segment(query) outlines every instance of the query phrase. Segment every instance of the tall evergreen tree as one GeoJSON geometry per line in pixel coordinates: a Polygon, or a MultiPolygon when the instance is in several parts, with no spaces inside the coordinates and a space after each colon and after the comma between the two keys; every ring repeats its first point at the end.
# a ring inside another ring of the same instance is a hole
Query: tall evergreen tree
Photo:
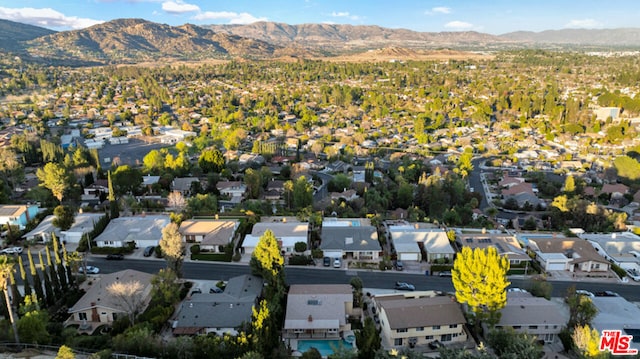
{"type": "Polygon", "coordinates": [[[66,272],[62,259],[61,259],[59,242],[55,233],[52,233],[52,237],[54,258],[54,264],[56,268],[56,272],[59,285],[62,293],[64,293],[68,290],[68,286],[66,272]]]}
{"type": "Polygon", "coordinates": [[[46,299],[43,289],[42,281],[34,263],[32,254],[29,248],[27,252],[29,263],[30,273],[33,280],[34,289],[39,303],[44,303],[46,299]]]}
{"type": "Polygon", "coordinates": [[[47,260],[47,270],[55,296],[57,299],[61,298],[62,294],[59,278],[57,274],[56,266],[54,265],[49,247],[45,247],[45,251],[47,260]]]}
{"type": "Polygon", "coordinates": [[[116,200],[111,174],[111,170],[107,172],[108,188],[109,193],[108,195],[110,214],[110,218],[118,218],[119,216],[119,211],[118,204],[116,200]]]}
{"type": "Polygon", "coordinates": [[[42,256],[42,252],[38,252],[39,262],[39,266],[44,279],[44,284],[45,298],[47,305],[53,305],[56,301],[53,289],[51,283],[50,278],[46,270],[45,264],[42,256]]]}
{"type": "Polygon", "coordinates": [[[18,288],[13,271],[12,270],[9,274],[10,283],[12,294],[13,303],[17,309],[23,301],[23,298],[21,293],[18,288]]]}
{"type": "Polygon", "coordinates": [[[23,261],[21,256],[18,256],[18,264],[21,278],[23,283],[25,296],[30,296],[32,292],[30,284],[27,278],[25,269],[24,268],[23,261]]]}
{"type": "Polygon", "coordinates": [[[69,288],[70,287],[76,287],[77,290],[76,284],[75,277],[74,279],[72,268],[73,268],[71,259],[72,259],[67,251],[66,247],[63,242],[62,245],[63,257],[64,263],[64,267],[66,272],[66,276],[69,288]]]}

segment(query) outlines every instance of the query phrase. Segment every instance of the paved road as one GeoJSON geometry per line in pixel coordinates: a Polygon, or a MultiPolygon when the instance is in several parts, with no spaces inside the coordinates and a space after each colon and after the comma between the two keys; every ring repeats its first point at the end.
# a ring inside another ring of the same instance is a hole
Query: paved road
{"type": "MultiPolygon", "coordinates": [[[[319,267],[297,267],[287,266],[285,271],[288,284],[348,284],[353,276],[361,277],[365,288],[382,288],[391,289],[396,281],[405,281],[414,284],[417,290],[434,290],[448,292],[453,292],[453,286],[450,278],[431,276],[427,276],[423,274],[391,271],[384,272],[376,271],[347,270],[319,267]]],[[[251,273],[247,264],[228,264],[204,262],[184,262],[184,278],[199,280],[227,280],[234,276],[251,273]]],[[[570,285],[576,285],[577,289],[583,289],[593,292],[608,290],[616,292],[630,301],[640,301],[640,291],[637,285],[614,284],[610,283],[552,281],[554,297],[563,297],[570,285]]],[[[130,268],[150,273],[155,273],[160,269],[165,267],[165,262],[161,260],[149,260],[127,259],[120,261],[108,261],[102,257],[94,257],[89,260],[89,264],[98,266],[103,274],[130,268]]],[[[529,280],[511,278],[512,287],[529,288],[529,280]]]]}

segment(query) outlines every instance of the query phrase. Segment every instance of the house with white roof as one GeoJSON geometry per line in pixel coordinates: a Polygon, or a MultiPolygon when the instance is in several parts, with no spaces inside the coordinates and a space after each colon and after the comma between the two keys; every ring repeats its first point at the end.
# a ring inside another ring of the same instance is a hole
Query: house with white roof
{"type": "Polygon", "coordinates": [[[105,214],[100,213],[80,213],[74,216],[74,222],[68,230],[62,231],[57,227],[53,225],[54,215],[51,215],[44,218],[37,227],[23,236],[27,241],[42,242],[49,242],[51,239],[51,233],[55,233],[59,241],[67,243],[79,243],[80,240],[83,234],[91,232],[96,224],[105,214]]]}
{"type": "Polygon", "coordinates": [[[250,257],[258,243],[261,237],[267,230],[271,230],[276,238],[279,246],[284,254],[291,254],[295,252],[295,243],[300,242],[308,243],[309,222],[299,222],[277,217],[272,217],[270,222],[261,222],[254,225],[251,233],[245,236],[242,247],[244,253],[250,257]]]}
{"type": "Polygon", "coordinates": [[[142,216],[120,217],[112,219],[103,232],[99,236],[95,238],[96,245],[100,247],[122,247],[130,242],[134,242],[137,248],[142,248],[152,246],[156,246],[162,238],[162,231],[171,221],[169,216],[163,215],[146,215],[142,216]]]}
{"type": "Polygon", "coordinates": [[[370,260],[374,261],[378,260],[382,249],[378,240],[377,228],[371,225],[365,226],[356,225],[358,226],[323,226],[321,234],[321,240],[320,249],[322,249],[325,256],[335,258],[351,258],[355,260],[370,260]]]}
{"type": "Polygon", "coordinates": [[[579,237],[589,242],[594,248],[597,253],[604,257],[604,259],[609,260],[624,269],[634,269],[638,270],[637,266],[640,264],[640,255],[634,255],[634,253],[640,253],[640,236],[630,232],[617,232],[608,234],[600,233],[585,233],[579,234],[579,237]]]}
{"type": "Polygon", "coordinates": [[[219,252],[224,253],[224,249],[233,239],[240,222],[237,220],[220,220],[200,219],[184,220],[180,225],[179,230],[185,243],[198,243],[203,250],[207,250],[213,252],[219,252]]]}
{"type": "Polygon", "coordinates": [[[14,226],[18,226],[21,230],[25,228],[26,224],[30,221],[35,218],[39,211],[38,205],[0,205],[0,225],[4,225],[6,224],[14,226]]]}
{"type": "Polygon", "coordinates": [[[637,319],[640,318],[640,307],[622,297],[614,296],[609,296],[603,297],[597,296],[591,299],[598,311],[592,322],[592,327],[600,333],[604,330],[621,330],[623,335],[632,335],[633,339],[630,343],[629,349],[635,349],[640,351],[640,321],[637,319]]]}
{"type": "Polygon", "coordinates": [[[452,261],[456,251],[453,249],[445,231],[439,228],[424,228],[417,225],[400,225],[396,226],[389,226],[389,233],[399,261],[419,261],[423,259],[432,262],[438,259],[446,259],[452,261]],[[423,250],[427,258],[421,257],[423,250]]]}

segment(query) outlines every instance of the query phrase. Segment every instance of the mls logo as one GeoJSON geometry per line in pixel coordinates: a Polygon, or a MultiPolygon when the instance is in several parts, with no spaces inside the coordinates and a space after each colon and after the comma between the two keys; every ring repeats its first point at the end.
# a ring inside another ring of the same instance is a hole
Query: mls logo
{"type": "Polygon", "coordinates": [[[623,335],[621,330],[603,330],[600,342],[599,349],[601,352],[606,350],[610,351],[612,355],[633,355],[638,354],[638,349],[630,349],[630,344],[633,338],[633,335],[623,335]]]}

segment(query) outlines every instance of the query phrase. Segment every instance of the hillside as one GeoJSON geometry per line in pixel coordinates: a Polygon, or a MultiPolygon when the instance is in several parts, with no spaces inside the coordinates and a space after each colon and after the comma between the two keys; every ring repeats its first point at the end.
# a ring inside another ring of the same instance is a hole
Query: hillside
{"type": "Polygon", "coordinates": [[[589,46],[640,47],[640,28],[621,28],[619,29],[574,29],[550,30],[539,32],[535,32],[521,31],[504,34],[499,37],[517,42],[523,42],[537,44],[563,44],[589,46]]]}
{"type": "Polygon", "coordinates": [[[282,46],[298,45],[307,48],[311,48],[332,53],[340,53],[390,47],[399,47],[419,49],[431,49],[445,47],[479,47],[505,43],[509,44],[510,40],[487,34],[469,31],[465,32],[441,32],[437,33],[419,32],[403,29],[393,29],[376,26],[362,26],[327,24],[311,24],[293,25],[271,22],[257,22],[249,25],[209,25],[203,26],[219,33],[231,34],[263,41],[282,46]]]}
{"type": "Polygon", "coordinates": [[[185,59],[225,58],[229,56],[260,57],[272,56],[275,47],[265,42],[224,34],[216,34],[211,30],[189,24],[176,27],[152,22],[141,19],[118,19],[80,30],[59,32],[34,39],[27,42],[27,51],[33,56],[61,58],[79,58],[83,60],[89,60],[107,62],[134,62],[156,60],[163,58],[185,59]]]}
{"type": "Polygon", "coordinates": [[[55,31],[39,27],[21,23],[2,19],[0,19],[0,46],[3,50],[10,51],[20,51],[22,48],[22,42],[43,36],[55,33],[55,31]]]}

